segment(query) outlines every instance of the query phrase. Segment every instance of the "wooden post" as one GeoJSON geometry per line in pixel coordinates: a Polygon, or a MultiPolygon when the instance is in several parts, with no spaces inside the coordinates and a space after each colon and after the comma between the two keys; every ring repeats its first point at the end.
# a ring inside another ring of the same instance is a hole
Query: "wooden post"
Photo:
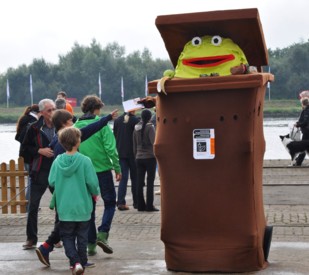
{"type": "MultiPolygon", "coordinates": [[[[27,171],[26,174],[22,175],[21,174],[18,178],[19,183],[20,201],[21,201],[20,208],[20,213],[26,213],[27,209],[26,204],[27,206],[27,202],[25,194],[26,194],[25,183],[25,175],[28,175],[29,178],[27,171]]],[[[18,160],[18,169],[19,171],[23,171],[24,169],[24,160],[21,156],[18,160]]],[[[28,186],[26,187],[29,188],[28,186]]],[[[27,183],[28,184],[28,180],[27,183]]]]}
{"type": "Polygon", "coordinates": [[[7,187],[8,189],[7,182],[7,178],[5,174],[6,170],[7,172],[7,167],[6,163],[2,163],[1,166],[1,199],[1,206],[3,206],[2,211],[3,214],[7,214],[8,212],[8,206],[5,204],[8,202],[7,187]],[[3,172],[5,173],[2,173],[3,172]]]}

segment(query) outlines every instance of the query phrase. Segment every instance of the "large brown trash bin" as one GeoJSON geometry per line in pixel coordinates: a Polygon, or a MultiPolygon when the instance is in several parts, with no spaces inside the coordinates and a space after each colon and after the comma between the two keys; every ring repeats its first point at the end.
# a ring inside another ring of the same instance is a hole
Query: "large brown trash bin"
{"type": "MultiPolygon", "coordinates": [[[[265,142],[263,134],[263,105],[267,82],[273,80],[273,75],[265,73],[247,75],[168,80],[165,84],[167,95],[160,93],[157,97],[157,128],[155,144],[155,152],[159,166],[161,186],[161,213],[162,217],[161,238],[165,246],[165,257],[167,269],[178,271],[201,272],[242,272],[260,270],[267,266],[267,250],[270,244],[269,236],[265,236],[266,224],[263,205],[262,178],[263,159],[265,148],[265,142]]],[[[156,93],[157,81],[153,81],[148,84],[149,93],[156,93]]]]}

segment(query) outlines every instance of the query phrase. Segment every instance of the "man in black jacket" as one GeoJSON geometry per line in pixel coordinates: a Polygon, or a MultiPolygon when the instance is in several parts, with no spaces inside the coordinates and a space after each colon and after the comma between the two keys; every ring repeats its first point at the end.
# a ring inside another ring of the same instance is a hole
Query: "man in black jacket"
{"type": "Polygon", "coordinates": [[[54,127],[52,123],[52,115],[55,110],[55,103],[50,99],[44,99],[39,102],[39,110],[41,115],[40,119],[32,124],[29,128],[23,141],[23,154],[30,156],[31,160],[30,167],[31,186],[27,222],[27,227],[26,231],[27,237],[26,243],[23,246],[24,249],[30,249],[35,248],[38,240],[37,234],[38,230],[38,212],[40,201],[48,186],[48,176],[53,161],[54,151],[48,147],[55,133],[54,127]]]}
{"type": "Polygon", "coordinates": [[[131,182],[131,189],[133,200],[133,204],[134,208],[137,208],[137,176],[135,159],[133,151],[133,133],[135,125],[140,121],[135,115],[135,111],[130,111],[119,116],[115,121],[113,130],[116,140],[116,144],[119,156],[119,160],[121,168],[122,177],[119,183],[118,192],[117,202],[117,206],[119,210],[129,210],[129,207],[127,206],[125,198],[126,197],[128,178],[130,174],[131,182]]]}

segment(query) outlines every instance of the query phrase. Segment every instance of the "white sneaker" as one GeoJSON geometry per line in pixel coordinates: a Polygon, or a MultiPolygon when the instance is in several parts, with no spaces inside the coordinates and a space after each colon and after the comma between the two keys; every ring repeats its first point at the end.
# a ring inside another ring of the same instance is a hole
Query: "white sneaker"
{"type": "Polygon", "coordinates": [[[82,275],[84,271],[84,270],[81,264],[80,263],[76,263],[74,267],[73,266],[72,274],[75,275],[82,275]]]}

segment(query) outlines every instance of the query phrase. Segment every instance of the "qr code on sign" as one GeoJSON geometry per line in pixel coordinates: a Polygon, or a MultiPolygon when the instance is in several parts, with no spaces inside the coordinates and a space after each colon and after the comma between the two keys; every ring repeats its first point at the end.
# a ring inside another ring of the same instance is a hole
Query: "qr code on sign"
{"type": "Polygon", "coordinates": [[[197,147],[197,152],[206,152],[207,150],[206,151],[207,146],[206,148],[206,142],[198,142],[196,143],[197,147]]]}

